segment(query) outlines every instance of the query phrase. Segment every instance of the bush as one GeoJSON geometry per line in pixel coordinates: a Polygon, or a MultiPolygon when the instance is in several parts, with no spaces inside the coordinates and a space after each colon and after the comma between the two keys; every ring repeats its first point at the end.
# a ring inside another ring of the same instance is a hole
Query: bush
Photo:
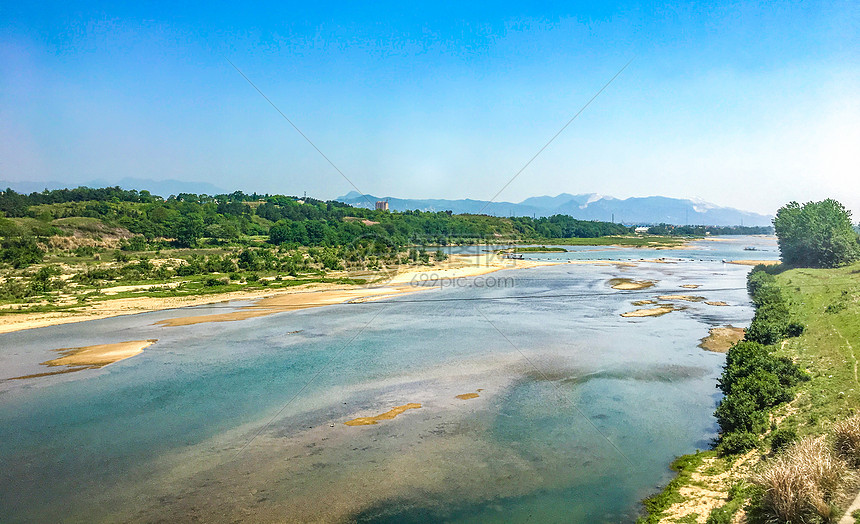
{"type": "Polygon", "coordinates": [[[791,428],[784,428],[773,432],[771,439],[771,452],[776,453],[782,451],[797,440],[797,435],[795,430],[791,428]]]}
{"type": "Polygon", "coordinates": [[[854,468],[860,467],[860,415],[856,415],[839,422],[834,427],[834,446],[837,454],[849,463],[854,468]]]}
{"type": "Polygon", "coordinates": [[[203,280],[204,287],[213,287],[225,285],[229,284],[229,280],[225,278],[208,277],[203,280]]]}
{"type": "Polygon", "coordinates": [[[759,441],[757,437],[754,433],[747,431],[738,431],[722,435],[720,443],[717,448],[718,453],[723,456],[743,453],[757,447],[759,441]]]}
{"type": "Polygon", "coordinates": [[[737,432],[745,432],[760,433],[767,427],[768,410],[793,398],[792,388],[800,382],[808,379],[808,375],[789,359],[773,355],[767,347],[756,342],[742,341],[731,347],[727,355],[725,365],[717,386],[725,395],[714,413],[723,433],[727,435],[737,432]]]}
{"type": "Polygon", "coordinates": [[[763,471],[753,476],[753,482],[763,489],[759,510],[764,518],[769,521],[793,523],[808,522],[819,520],[830,521],[834,516],[833,502],[842,494],[843,483],[848,479],[849,473],[846,463],[835,456],[822,438],[813,438],[809,437],[792,445],[781,454],[763,471]]]}
{"type": "Polygon", "coordinates": [[[136,235],[129,239],[128,241],[121,244],[121,249],[124,251],[141,251],[146,250],[147,246],[146,238],[140,235],[136,235]]]}
{"type": "Polygon", "coordinates": [[[805,330],[805,326],[803,324],[796,322],[789,323],[785,333],[787,337],[798,337],[802,335],[805,330]]]}
{"type": "Polygon", "coordinates": [[[32,237],[5,238],[0,245],[0,262],[7,263],[17,269],[41,262],[45,253],[38,245],[32,237]]]}
{"type": "Polygon", "coordinates": [[[60,275],[60,269],[55,266],[46,266],[41,268],[31,277],[30,284],[30,288],[33,294],[39,294],[48,292],[61,286],[62,282],[54,280],[54,277],[60,275]]]}

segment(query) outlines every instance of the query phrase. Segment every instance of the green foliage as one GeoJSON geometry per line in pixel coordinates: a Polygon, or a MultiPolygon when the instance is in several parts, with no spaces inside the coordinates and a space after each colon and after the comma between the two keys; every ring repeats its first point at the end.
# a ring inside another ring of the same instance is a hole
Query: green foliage
{"type": "Polygon", "coordinates": [[[802,206],[796,202],[792,202],[780,208],[773,222],[778,241],[783,263],[790,266],[830,268],[844,265],[860,259],[860,246],[857,233],[852,229],[851,214],[840,202],[830,199],[819,202],[809,202],[802,206]]]}
{"type": "Polygon", "coordinates": [[[146,240],[144,236],[140,235],[136,235],[121,244],[121,249],[125,251],[141,251],[146,250],[147,246],[146,240]]]}
{"type": "Polygon", "coordinates": [[[797,432],[792,428],[781,428],[773,432],[771,436],[771,451],[774,453],[778,453],[797,440],[797,432]]]}
{"type": "MultiPolygon", "coordinates": [[[[723,434],[717,449],[721,456],[743,453],[757,447],[759,442],[755,433],[743,430],[723,434]]],[[[761,416],[762,412],[753,412],[761,416]]]]}
{"type": "Polygon", "coordinates": [[[42,294],[58,288],[61,286],[61,282],[52,278],[60,274],[60,269],[55,266],[44,266],[34,273],[30,280],[30,288],[33,294],[42,294]]]}
{"type": "Polygon", "coordinates": [[[807,375],[787,358],[774,356],[767,347],[755,342],[741,341],[729,350],[724,370],[718,383],[718,387],[725,395],[715,411],[715,416],[723,433],[720,442],[720,449],[725,455],[747,450],[758,445],[756,436],[767,428],[768,414],[771,408],[791,400],[794,394],[792,388],[800,382],[808,379],[807,375]]]}
{"type": "Polygon", "coordinates": [[[37,244],[34,238],[30,237],[18,237],[16,238],[4,238],[0,244],[0,262],[8,264],[17,269],[41,262],[45,253],[37,244]]]}
{"type": "Polygon", "coordinates": [[[655,524],[661,521],[664,511],[673,504],[682,500],[679,489],[689,481],[693,472],[700,466],[706,456],[712,455],[712,452],[702,453],[697,452],[696,454],[685,455],[677,458],[669,467],[678,474],[662,491],[643,500],[643,504],[646,511],[646,515],[637,519],[637,524],[655,524]]]}
{"type": "Polygon", "coordinates": [[[799,336],[804,330],[803,325],[791,320],[789,301],[785,298],[782,289],[777,283],[775,277],[757,266],[748,276],[747,288],[756,308],[756,313],[744,339],[767,345],[775,344],[787,336],[799,336]]]}
{"type": "Polygon", "coordinates": [[[731,524],[733,519],[734,513],[725,505],[713,509],[706,520],[706,524],[731,524]]]}
{"type": "Polygon", "coordinates": [[[697,226],[691,225],[679,226],[668,224],[661,224],[649,227],[648,233],[654,235],[683,236],[704,236],[708,234],[713,235],[760,235],[773,233],[773,228],[769,226],[697,226]]]}

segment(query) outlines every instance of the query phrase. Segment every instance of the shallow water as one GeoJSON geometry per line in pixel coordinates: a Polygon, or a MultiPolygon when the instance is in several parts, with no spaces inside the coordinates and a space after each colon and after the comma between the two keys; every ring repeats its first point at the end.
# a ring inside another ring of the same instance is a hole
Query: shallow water
{"type": "Polygon", "coordinates": [[[695,347],[711,326],[746,325],[753,314],[743,286],[748,267],[723,264],[721,259],[776,258],[776,251],[743,251],[745,245],[774,250],[769,239],[744,237],[725,242],[702,242],[690,250],[579,249],[563,254],[529,254],[526,258],[677,259],[675,264],[639,263],[635,268],[570,264],[492,273],[502,285],[477,287],[473,281],[383,301],[303,310],[242,321],[178,327],[152,326],[159,319],[210,312],[212,306],[113,318],[0,335],[0,369],[4,378],[42,371],[54,348],[152,338],[159,341],[138,356],[100,369],[0,384],[0,501],[5,521],[206,519],[407,521],[432,519],[459,522],[525,521],[558,522],[613,522],[634,520],[641,500],[671,478],[667,466],[673,457],[707,447],[716,430],[712,412],[718,397],[715,385],[724,357],[695,347]],[[621,318],[631,301],[681,293],[725,301],[730,307],[681,302],[687,309],[656,318],[621,318]],[[347,427],[343,422],[414,402],[423,406],[372,426],[347,427]],[[606,281],[618,277],[657,280],[656,287],[640,291],[616,291],[606,281]],[[478,399],[460,400],[455,396],[480,390],[478,399]],[[694,291],[679,287],[689,283],[702,285],[694,291]]]}

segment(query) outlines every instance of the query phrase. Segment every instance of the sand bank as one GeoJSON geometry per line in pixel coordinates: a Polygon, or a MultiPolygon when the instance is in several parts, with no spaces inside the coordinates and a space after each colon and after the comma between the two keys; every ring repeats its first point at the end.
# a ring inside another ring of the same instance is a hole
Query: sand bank
{"type": "MultiPolygon", "coordinates": [[[[102,300],[73,310],[38,313],[8,314],[0,316],[0,333],[4,333],[56,325],[108,318],[125,315],[212,304],[237,300],[252,300],[322,290],[366,289],[370,286],[347,286],[323,283],[312,283],[281,290],[264,289],[179,297],[139,297],[102,300]]],[[[443,279],[473,277],[505,269],[517,269],[559,264],[556,262],[509,260],[490,254],[475,257],[452,255],[449,260],[428,266],[402,268],[391,277],[378,273],[360,275],[380,278],[389,284],[421,282],[443,279]]],[[[313,301],[315,306],[328,305],[330,297],[313,301]]],[[[342,301],[362,298],[346,296],[342,301]]],[[[372,292],[374,299],[385,298],[372,292]]],[[[245,312],[248,317],[261,316],[245,312]]],[[[413,286],[412,290],[419,290],[423,287],[413,286]]],[[[352,276],[344,272],[343,276],[352,276]]],[[[149,284],[146,288],[155,287],[149,284]]]]}
{"type": "Polygon", "coordinates": [[[731,261],[726,261],[726,263],[751,266],[762,265],[768,266],[777,265],[781,262],[777,260],[733,260],[731,261]]]}
{"type": "Polygon", "coordinates": [[[679,309],[672,305],[660,305],[659,307],[639,309],[621,314],[622,317],[645,317],[660,316],[679,309]]]}
{"type": "Polygon", "coordinates": [[[733,345],[744,338],[745,332],[745,328],[738,328],[731,326],[717,327],[709,329],[709,335],[701,340],[700,347],[709,351],[718,352],[726,352],[733,345]]]}
{"type": "Polygon", "coordinates": [[[705,301],[704,303],[708,305],[715,306],[728,306],[729,304],[723,301],[705,301]]]}
{"type": "Polygon", "coordinates": [[[705,297],[700,296],[682,295],[662,295],[658,296],[658,300],[663,300],[670,301],[675,300],[691,302],[700,302],[705,300],[705,297]]]}
{"type": "Polygon", "coordinates": [[[171,327],[192,325],[202,323],[236,321],[265,316],[285,312],[316,307],[386,298],[402,294],[431,288],[422,288],[414,286],[387,286],[378,288],[367,288],[361,287],[300,292],[274,295],[260,299],[252,304],[230,312],[206,315],[180,317],[158,321],[154,324],[171,327]]]}
{"type": "Polygon", "coordinates": [[[382,414],[370,417],[359,417],[345,422],[345,425],[350,426],[373,425],[377,424],[380,420],[390,420],[410,409],[418,409],[422,407],[422,405],[418,403],[409,403],[409,404],[398,406],[382,414]]]}
{"type": "Polygon", "coordinates": [[[130,341],[71,348],[62,348],[54,350],[63,356],[44,362],[40,364],[52,367],[64,367],[64,369],[48,372],[32,374],[13,378],[18,379],[32,378],[67,373],[88,369],[97,369],[105,366],[140,354],[147,347],[155,343],[157,339],[130,341]]]}
{"type": "Polygon", "coordinates": [[[467,400],[477,398],[480,396],[478,393],[468,393],[456,395],[455,398],[462,400],[467,400]]]}
{"type": "Polygon", "coordinates": [[[635,306],[641,306],[646,305],[653,304],[657,303],[656,300],[646,299],[647,300],[642,300],[632,301],[631,304],[635,306]]]}
{"type": "Polygon", "coordinates": [[[682,284],[680,287],[688,289],[696,289],[702,286],[699,284],[682,284]]]}
{"type": "Polygon", "coordinates": [[[608,281],[608,283],[613,289],[622,290],[640,290],[649,288],[654,286],[657,282],[650,280],[646,280],[638,281],[627,278],[613,278],[608,281]]]}

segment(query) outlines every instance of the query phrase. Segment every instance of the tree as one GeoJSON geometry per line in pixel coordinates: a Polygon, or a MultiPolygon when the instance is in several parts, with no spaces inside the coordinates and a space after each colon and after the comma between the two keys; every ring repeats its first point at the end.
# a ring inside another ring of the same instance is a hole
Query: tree
{"type": "Polygon", "coordinates": [[[45,253],[38,245],[32,237],[5,238],[0,244],[0,263],[7,263],[17,269],[41,262],[45,253]]]}
{"type": "Polygon", "coordinates": [[[801,206],[796,201],[781,207],[773,221],[783,263],[790,266],[832,268],[853,262],[860,258],[860,247],[857,234],[852,227],[851,214],[842,204],[832,199],[828,199],[820,202],[810,202],[801,206]]]}

